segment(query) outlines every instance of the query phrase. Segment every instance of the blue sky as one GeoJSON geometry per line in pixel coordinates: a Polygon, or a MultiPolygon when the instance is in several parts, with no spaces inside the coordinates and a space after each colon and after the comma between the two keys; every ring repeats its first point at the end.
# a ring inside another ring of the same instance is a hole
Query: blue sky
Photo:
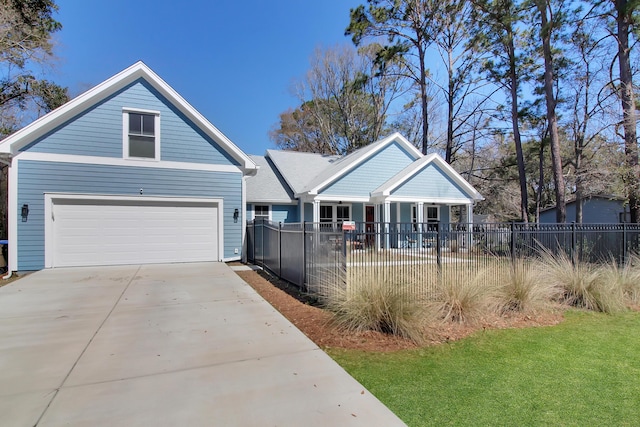
{"type": "Polygon", "coordinates": [[[343,33],[349,21],[349,10],[365,0],[328,0],[316,1],[292,0],[250,1],[196,0],[179,2],[164,0],[57,0],[59,11],[56,18],[64,27],[56,36],[58,60],[50,79],[69,88],[72,95],[77,95],[124,69],[139,60],[143,61],[244,151],[250,154],[261,154],[273,145],[267,133],[277,121],[279,113],[297,106],[297,100],[288,92],[293,79],[302,77],[308,68],[309,58],[317,46],[329,47],[339,43],[352,43],[343,33]]]}

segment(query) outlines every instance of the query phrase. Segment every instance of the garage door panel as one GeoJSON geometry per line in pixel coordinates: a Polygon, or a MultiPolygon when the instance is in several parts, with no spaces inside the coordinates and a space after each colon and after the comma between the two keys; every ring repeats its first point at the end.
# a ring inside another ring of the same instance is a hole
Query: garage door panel
{"type": "Polygon", "coordinates": [[[160,202],[101,200],[62,200],[53,202],[53,266],[114,265],[121,264],[212,261],[218,261],[218,211],[217,204],[210,202],[200,203],[194,202],[182,203],[174,201],[160,202]]]}

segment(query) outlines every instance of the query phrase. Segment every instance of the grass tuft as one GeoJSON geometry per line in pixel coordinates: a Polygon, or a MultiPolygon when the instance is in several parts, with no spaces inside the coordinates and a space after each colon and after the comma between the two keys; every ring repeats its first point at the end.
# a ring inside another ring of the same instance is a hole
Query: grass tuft
{"type": "Polygon", "coordinates": [[[554,254],[547,250],[541,250],[542,263],[544,267],[544,279],[550,282],[550,284],[562,288],[561,301],[570,306],[608,313],[615,313],[625,308],[623,294],[617,282],[610,279],[608,275],[603,273],[603,269],[588,263],[573,260],[565,253],[554,254]]]}
{"type": "Polygon", "coordinates": [[[428,313],[424,298],[417,295],[415,290],[406,284],[364,273],[355,280],[351,280],[348,287],[337,290],[325,299],[325,305],[334,315],[334,322],[340,328],[350,331],[360,332],[370,330],[401,337],[412,341],[418,344],[424,343],[425,338],[424,329],[425,321],[428,317],[428,313]]]}
{"type": "Polygon", "coordinates": [[[552,299],[561,291],[553,282],[545,280],[541,273],[544,267],[540,265],[534,264],[523,259],[516,259],[506,274],[498,285],[496,295],[498,299],[498,308],[501,313],[513,312],[530,313],[548,308],[552,299]]]}
{"type": "Polygon", "coordinates": [[[601,269],[602,280],[609,285],[611,292],[615,292],[617,298],[636,306],[640,303],[640,259],[636,256],[631,256],[624,265],[619,266],[617,262],[613,259],[603,265],[601,269]]]}
{"type": "Polygon", "coordinates": [[[482,272],[471,278],[465,275],[462,276],[454,270],[443,270],[433,298],[432,306],[435,312],[439,314],[441,319],[446,322],[468,323],[473,324],[480,320],[482,317],[493,309],[494,297],[494,287],[485,285],[482,279],[482,272]]]}

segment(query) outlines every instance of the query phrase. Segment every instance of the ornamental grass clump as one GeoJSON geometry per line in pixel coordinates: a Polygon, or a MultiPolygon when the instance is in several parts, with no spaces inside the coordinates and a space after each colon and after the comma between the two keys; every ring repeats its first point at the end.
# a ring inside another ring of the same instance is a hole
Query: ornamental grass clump
{"type": "Polygon", "coordinates": [[[609,284],[616,296],[622,300],[621,304],[627,303],[633,306],[640,304],[640,260],[636,255],[632,256],[621,266],[612,258],[601,267],[601,275],[604,282],[609,284]]]}
{"type": "Polygon", "coordinates": [[[501,278],[496,291],[496,296],[498,300],[498,308],[501,313],[513,312],[528,313],[532,313],[549,308],[552,301],[560,292],[558,286],[551,281],[544,280],[543,274],[541,274],[543,267],[537,263],[521,259],[516,259],[501,278]]]}
{"type": "Polygon", "coordinates": [[[465,274],[460,274],[455,268],[447,269],[443,268],[431,305],[433,309],[443,322],[476,323],[489,313],[495,311],[495,286],[487,285],[483,277],[486,272],[481,272],[472,277],[465,274]]]}
{"type": "Polygon", "coordinates": [[[408,339],[418,344],[423,344],[425,337],[424,332],[425,321],[428,317],[427,306],[423,297],[416,292],[415,288],[389,278],[377,277],[372,274],[364,273],[351,280],[347,286],[325,299],[326,306],[334,315],[334,322],[337,327],[354,332],[375,331],[408,339]]]}
{"type": "Polygon", "coordinates": [[[562,290],[560,298],[561,302],[570,306],[608,313],[617,312],[624,308],[623,294],[617,283],[609,278],[607,274],[603,274],[603,269],[571,257],[563,252],[555,254],[547,250],[541,250],[541,260],[544,271],[544,280],[549,281],[551,285],[559,286],[562,290]]]}

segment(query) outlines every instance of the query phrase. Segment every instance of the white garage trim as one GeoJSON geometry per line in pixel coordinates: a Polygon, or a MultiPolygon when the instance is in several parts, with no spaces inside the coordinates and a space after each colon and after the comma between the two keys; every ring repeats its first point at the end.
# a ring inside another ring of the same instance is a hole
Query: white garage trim
{"type": "Polygon", "coordinates": [[[64,204],[64,201],[76,202],[79,201],[95,201],[99,204],[103,204],[107,202],[114,202],[114,206],[118,202],[138,202],[142,204],[158,202],[169,205],[174,204],[178,205],[185,204],[202,204],[202,206],[213,205],[217,208],[217,260],[221,261],[224,255],[224,247],[223,200],[218,198],[163,197],[149,196],[98,195],[91,194],[44,193],[45,258],[45,268],[52,268],[57,264],[55,260],[55,249],[54,204],[64,204]]]}

